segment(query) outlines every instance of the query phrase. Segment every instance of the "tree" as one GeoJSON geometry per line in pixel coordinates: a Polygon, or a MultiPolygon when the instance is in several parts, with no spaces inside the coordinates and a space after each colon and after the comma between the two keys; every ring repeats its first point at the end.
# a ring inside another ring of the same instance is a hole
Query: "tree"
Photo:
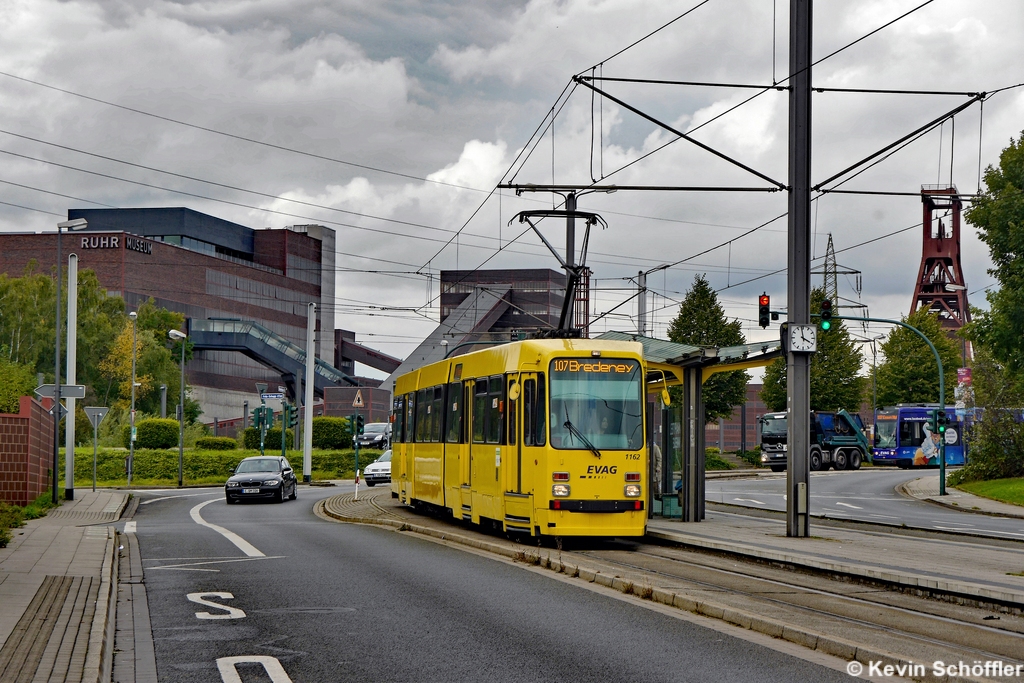
{"type": "Polygon", "coordinates": [[[31,395],[32,391],[35,386],[35,378],[32,368],[8,360],[5,354],[0,354],[0,413],[17,413],[20,405],[20,396],[31,395]]]}
{"type": "Polygon", "coordinates": [[[999,283],[999,288],[990,290],[986,296],[991,310],[978,314],[971,333],[976,342],[990,349],[993,359],[1004,365],[1009,372],[1017,377],[1024,377],[1024,133],[1001,152],[999,168],[988,167],[984,175],[986,188],[975,200],[971,209],[965,213],[966,219],[978,228],[981,239],[988,245],[994,267],[988,271],[999,283]]]}
{"type": "MultiPolygon", "coordinates": [[[[703,275],[697,275],[692,286],[681,303],[679,312],[668,328],[668,337],[673,342],[695,346],[707,346],[726,347],[746,343],[739,320],[728,321],[716,294],[703,275]]],[[[702,385],[702,395],[705,407],[705,421],[709,423],[731,416],[735,406],[746,401],[746,387],[749,377],[744,370],[714,374],[702,385]]]]}
{"type": "MultiPolygon", "coordinates": [[[[899,403],[936,403],[939,395],[939,379],[934,355],[927,345],[917,334],[903,327],[894,327],[881,345],[884,360],[877,366],[877,396],[879,405],[895,405],[899,403]]],[[[932,342],[939,354],[944,368],[945,402],[952,405],[956,383],[956,370],[961,361],[959,344],[948,336],[941,326],[937,315],[931,314],[925,309],[920,309],[902,320],[919,330],[932,342]]]]}
{"type": "MultiPolygon", "coordinates": [[[[842,320],[834,320],[829,331],[819,330],[817,336],[817,352],[811,355],[810,374],[810,405],[812,410],[832,411],[842,409],[853,411],[859,410],[864,389],[864,378],[859,376],[862,359],[861,351],[851,338],[842,320]]],[[[787,370],[785,358],[778,358],[765,369],[760,397],[771,411],[783,411],[787,409],[787,370]]],[[[819,288],[811,292],[811,310],[819,310],[825,292],[819,288]]]]}

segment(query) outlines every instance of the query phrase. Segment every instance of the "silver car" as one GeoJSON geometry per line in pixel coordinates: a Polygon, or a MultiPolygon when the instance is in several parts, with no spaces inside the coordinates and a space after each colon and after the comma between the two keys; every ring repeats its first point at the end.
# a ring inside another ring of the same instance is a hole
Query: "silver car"
{"type": "Polygon", "coordinates": [[[391,464],[392,450],[387,450],[375,461],[366,467],[363,473],[363,478],[367,485],[371,487],[379,483],[389,483],[391,480],[391,464]]]}

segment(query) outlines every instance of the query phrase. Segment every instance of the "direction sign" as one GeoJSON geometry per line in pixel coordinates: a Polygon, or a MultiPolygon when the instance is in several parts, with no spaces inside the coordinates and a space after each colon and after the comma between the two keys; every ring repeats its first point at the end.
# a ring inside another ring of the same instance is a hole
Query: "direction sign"
{"type": "Polygon", "coordinates": [[[285,394],[278,392],[272,393],[265,393],[261,394],[261,399],[265,400],[272,399],[283,399],[285,394]]]}
{"type": "Polygon", "coordinates": [[[109,410],[109,407],[85,407],[84,410],[94,428],[98,427],[109,410]]]}
{"type": "MultiPolygon", "coordinates": [[[[80,399],[85,397],[86,386],[82,385],[61,385],[61,398],[71,398],[80,399]]],[[[55,391],[55,384],[43,384],[35,389],[34,393],[40,397],[53,398],[55,391]]]]}

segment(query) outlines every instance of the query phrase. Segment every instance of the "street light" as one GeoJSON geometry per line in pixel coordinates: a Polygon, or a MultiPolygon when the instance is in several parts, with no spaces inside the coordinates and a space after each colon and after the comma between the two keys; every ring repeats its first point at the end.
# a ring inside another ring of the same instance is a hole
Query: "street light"
{"type": "Polygon", "coordinates": [[[127,479],[127,486],[130,487],[132,482],[134,447],[136,438],[135,425],[136,378],[137,324],[137,312],[129,312],[129,317],[132,322],[133,335],[132,340],[131,399],[130,420],[130,440],[127,479]]]}
{"type": "Polygon", "coordinates": [[[185,341],[188,337],[185,333],[172,329],[168,334],[171,339],[181,342],[181,357],[180,366],[181,370],[180,385],[180,392],[178,412],[179,412],[179,451],[178,484],[179,488],[183,486],[183,438],[184,416],[185,378],[185,371],[184,367],[185,359],[185,341]]]}
{"type": "MultiPolygon", "coordinates": [[[[54,418],[54,436],[52,474],[52,504],[57,505],[58,498],[59,425],[61,417],[60,411],[61,385],[60,362],[61,353],[60,349],[61,327],[61,270],[62,252],[61,237],[63,228],[69,231],[85,229],[88,221],[80,218],[68,221],[59,222],[57,226],[56,283],[56,328],[54,393],[52,410],[54,418]]],[[[65,455],[73,459],[75,453],[65,455]]],[[[73,414],[70,419],[74,419],[73,414]]]]}

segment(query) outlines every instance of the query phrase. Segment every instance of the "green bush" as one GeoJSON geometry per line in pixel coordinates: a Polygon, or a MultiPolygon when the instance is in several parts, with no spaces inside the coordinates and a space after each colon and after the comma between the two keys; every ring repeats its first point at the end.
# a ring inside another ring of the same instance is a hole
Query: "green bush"
{"type": "MultiPolygon", "coordinates": [[[[145,448],[170,448],[178,445],[179,425],[176,420],[167,418],[148,418],[136,422],[137,436],[135,444],[136,449],[145,448]]],[[[122,428],[122,441],[125,448],[130,448],[130,424],[125,424],[122,428]]]]}
{"type": "MultiPolygon", "coordinates": [[[[258,450],[243,451],[185,450],[183,460],[183,477],[186,483],[225,481],[234,467],[244,458],[259,455],[258,450]]],[[[172,484],[177,482],[178,464],[178,450],[164,450],[136,449],[133,480],[172,484]]],[[[313,451],[311,455],[311,471],[319,478],[352,478],[355,469],[354,452],[350,449],[338,451],[313,451]]],[[[97,480],[107,485],[122,485],[126,482],[125,461],[129,453],[124,449],[100,448],[97,457],[97,480]]],[[[75,455],[76,486],[91,485],[92,475],[93,452],[90,446],[77,449],[75,455]]],[[[298,474],[302,472],[303,456],[301,451],[289,450],[286,455],[298,474]]],[[[375,459],[371,457],[360,457],[360,470],[375,459]]],[[[62,450],[58,471],[63,475],[64,469],[62,450]]],[[[273,451],[268,448],[267,453],[274,455],[273,451]]]]}
{"type": "Polygon", "coordinates": [[[740,458],[745,461],[753,467],[761,467],[761,448],[759,444],[754,446],[754,448],[746,451],[738,450],[736,451],[736,455],[740,458]]]}
{"type": "Polygon", "coordinates": [[[351,448],[353,446],[348,419],[337,417],[314,417],[312,421],[312,447],[316,449],[326,449],[330,450],[351,448]]]}
{"type": "MultiPolygon", "coordinates": [[[[280,451],[281,447],[281,429],[278,427],[267,430],[264,440],[264,451],[280,451]]],[[[259,450],[260,444],[260,430],[254,427],[250,427],[245,430],[243,437],[244,448],[250,450],[259,450]]],[[[289,429],[286,434],[286,447],[294,443],[294,434],[293,430],[289,429]]]]}
{"type": "Polygon", "coordinates": [[[5,503],[0,500],[0,549],[6,546],[12,538],[8,530],[21,526],[23,521],[22,508],[5,503]]]}
{"type": "Polygon", "coordinates": [[[734,469],[734,465],[731,463],[723,459],[716,453],[706,452],[705,461],[705,470],[729,470],[734,469]]]}
{"type": "Polygon", "coordinates": [[[238,443],[236,439],[229,437],[220,437],[208,436],[197,439],[195,444],[196,448],[206,450],[234,450],[238,448],[238,443]]]}

